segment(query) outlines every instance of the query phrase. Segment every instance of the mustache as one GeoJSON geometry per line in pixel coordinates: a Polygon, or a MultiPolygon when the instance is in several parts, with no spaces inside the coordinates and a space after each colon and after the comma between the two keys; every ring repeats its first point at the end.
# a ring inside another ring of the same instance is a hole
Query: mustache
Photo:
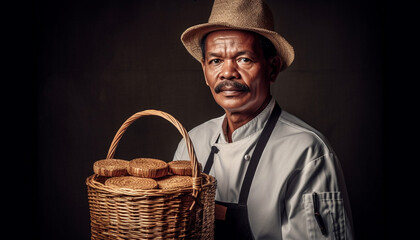
{"type": "Polygon", "coordinates": [[[250,90],[248,86],[234,81],[223,81],[223,82],[217,85],[214,89],[215,93],[220,93],[224,87],[228,87],[232,88],[232,90],[245,92],[249,92],[250,90]]]}

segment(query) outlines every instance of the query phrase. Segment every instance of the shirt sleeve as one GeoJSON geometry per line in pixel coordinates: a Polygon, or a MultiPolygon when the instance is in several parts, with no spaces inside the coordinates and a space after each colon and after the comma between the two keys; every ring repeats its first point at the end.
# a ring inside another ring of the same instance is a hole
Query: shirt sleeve
{"type": "Polygon", "coordinates": [[[284,208],[282,212],[282,229],[283,239],[303,239],[313,240],[317,239],[353,240],[351,213],[344,180],[339,163],[333,154],[329,153],[307,163],[302,169],[296,169],[289,179],[284,201],[284,208]]]}
{"type": "Polygon", "coordinates": [[[182,139],[179,143],[177,148],[174,154],[173,160],[182,160],[189,159],[188,153],[186,147],[186,143],[184,139],[182,139]]]}

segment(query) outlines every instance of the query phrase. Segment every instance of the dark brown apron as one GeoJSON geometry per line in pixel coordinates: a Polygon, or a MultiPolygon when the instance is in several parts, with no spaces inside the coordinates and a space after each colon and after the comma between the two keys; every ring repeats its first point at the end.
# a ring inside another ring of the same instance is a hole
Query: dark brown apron
{"type": "MultiPolygon", "coordinates": [[[[215,239],[218,240],[230,239],[228,240],[238,239],[245,240],[254,239],[252,231],[249,223],[248,216],[247,203],[249,192],[255,172],[262,154],[267,143],[281,113],[281,109],[276,102],[276,104],[261,134],[249,163],[241,189],[238,203],[232,203],[216,201],[215,239]]],[[[213,166],[214,156],[219,150],[213,145],[203,172],[209,174],[210,170],[213,166]]],[[[219,137],[218,137],[216,141],[217,142],[219,137]]]]}

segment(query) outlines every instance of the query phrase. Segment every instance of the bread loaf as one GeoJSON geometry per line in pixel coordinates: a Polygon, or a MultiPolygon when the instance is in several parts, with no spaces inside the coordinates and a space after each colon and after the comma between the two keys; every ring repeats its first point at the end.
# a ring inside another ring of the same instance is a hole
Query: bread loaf
{"type": "Polygon", "coordinates": [[[115,177],[120,176],[127,175],[127,169],[129,162],[125,160],[117,159],[102,159],[104,160],[99,160],[94,163],[93,168],[94,172],[100,176],[111,177],[115,177]]]}
{"type": "Polygon", "coordinates": [[[131,176],[123,176],[121,177],[114,177],[110,178],[105,181],[105,185],[108,186],[115,188],[125,189],[138,190],[145,190],[157,188],[158,186],[157,182],[153,179],[149,178],[143,178],[131,176]]]}
{"type": "Polygon", "coordinates": [[[174,174],[177,175],[184,175],[191,176],[192,174],[192,172],[191,161],[185,160],[177,160],[168,163],[169,168],[169,172],[174,174]]]}
{"type": "Polygon", "coordinates": [[[165,162],[161,160],[149,158],[138,158],[134,159],[129,162],[128,171],[129,174],[134,176],[146,178],[159,178],[167,175],[168,173],[168,164],[165,162]]]}
{"type": "Polygon", "coordinates": [[[190,176],[170,175],[167,176],[162,178],[157,179],[157,181],[159,188],[164,189],[170,189],[185,188],[192,187],[192,177],[190,176]]]}

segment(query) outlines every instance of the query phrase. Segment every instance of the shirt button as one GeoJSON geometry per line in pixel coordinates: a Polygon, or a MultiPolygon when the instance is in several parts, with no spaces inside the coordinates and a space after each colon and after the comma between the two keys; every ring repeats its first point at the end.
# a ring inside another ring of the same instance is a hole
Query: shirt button
{"type": "Polygon", "coordinates": [[[251,155],[246,154],[244,157],[245,160],[248,161],[249,161],[251,157],[249,156],[251,155]]]}

